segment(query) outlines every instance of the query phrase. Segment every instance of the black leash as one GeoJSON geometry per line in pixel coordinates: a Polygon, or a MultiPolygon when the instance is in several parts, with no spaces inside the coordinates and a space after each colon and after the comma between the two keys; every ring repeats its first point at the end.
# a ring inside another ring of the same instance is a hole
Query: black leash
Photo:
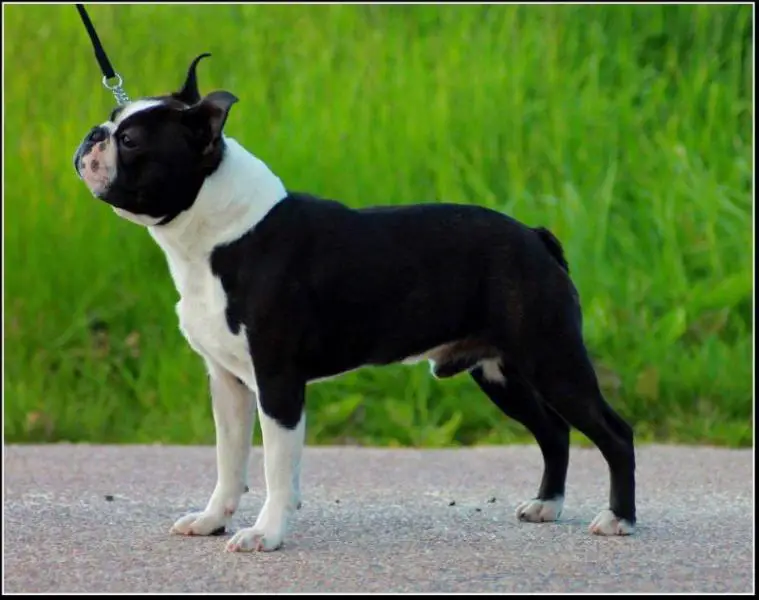
{"type": "Polygon", "coordinates": [[[93,45],[95,56],[100,66],[103,76],[102,83],[108,90],[112,92],[118,104],[122,105],[129,101],[128,96],[122,87],[123,81],[121,77],[113,68],[108,58],[87,12],[82,4],[76,4],[77,9],[93,45]],[[110,85],[107,81],[116,79],[114,84],[110,85]]]}

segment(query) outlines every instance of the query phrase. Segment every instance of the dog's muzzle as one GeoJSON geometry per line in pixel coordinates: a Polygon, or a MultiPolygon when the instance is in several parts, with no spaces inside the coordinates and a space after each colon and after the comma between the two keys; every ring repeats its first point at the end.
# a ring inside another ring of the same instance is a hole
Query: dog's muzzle
{"type": "Polygon", "coordinates": [[[112,134],[112,130],[108,122],[92,129],[82,142],[74,156],[74,166],[78,175],[97,198],[104,199],[116,175],[116,166],[117,160],[116,147],[112,134]]]}
{"type": "Polygon", "coordinates": [[[93,127],[93,128],[84,139],[77,149],[74,156],[74,166],[75,170],[81,179],[82,174],[81,172],[84,166],[82,160],[88,155],[89,155],[96,144],[103,142],[108,138],[109,132],[107,128],[101,125],[93,127]]]}

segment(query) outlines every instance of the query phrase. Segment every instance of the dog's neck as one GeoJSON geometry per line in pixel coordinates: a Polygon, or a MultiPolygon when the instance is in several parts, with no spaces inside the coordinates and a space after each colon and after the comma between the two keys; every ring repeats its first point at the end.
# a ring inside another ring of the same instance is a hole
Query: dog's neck
{"type": "Polygon", "coordinates": [[[225,137],[225,154],[217,170],[206,179],[192,207],[165,225],[149,226],[150,233],[168,256],[170,266],[179,262],[193,262],[207,259],[214,248],[238,239],[262,220],[271,209],[288,194],[280,179],[260,160],[254,156],[233,139],[225,137]]]}

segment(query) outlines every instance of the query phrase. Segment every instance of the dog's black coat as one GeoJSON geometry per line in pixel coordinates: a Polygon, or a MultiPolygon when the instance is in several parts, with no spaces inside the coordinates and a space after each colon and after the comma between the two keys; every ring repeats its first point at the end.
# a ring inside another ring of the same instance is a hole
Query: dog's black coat
{"type": "Polygon", "coordinates": [[[494,211],[474,206],[438,204],[352,210],[337,202],[291,192],[245,237],[213,251],[211,268],[220,278],[227,295],[229,328],[236,333],[246,323],[258,372],[266,369],[259,356],[266,353],[277,367],[289,363],[305,381],[332,376],[367,364],[380,365],[393,363],[442,345],[463,340],[480,341],[477,346],[499,349],[491,355],[518,369],[531,369],[526,351],[529,344],[546,336],[575,296],[559,244],[544,229],[540,233],[494,211]],[[266,346],[263,352],[255,351],[258,338],[266,346]]]}
{"type": "Polygon", "coordinates": [[[336,202],[291,192],[250,232],[231,244],[215,248],[211,258],[212,270],[219,276],[228,298],[227,321],[233,333],[245,324],[265,412],[287,427],[294,427],[302,415],[305,383],[367,365],[387,365],[449,343],[450,350],[441,354],[435,372],[442,378],[471,369],[474,381],[506,413],[524,424],[536,437],[547,462],[539,497],[548,500],[564,493],[569,444],[568,421],[597,443],[612,467],[611,509],[634,524],[634,455],[631,429],[603,400],[582,340],[580,303],[559,241],[545,229],[533,229],[495,211],[473,206],[434,204],[354,210],[336,202]],[[507,384],[489,382],[477,364],[482,358],[500,359],[507,384]]]}

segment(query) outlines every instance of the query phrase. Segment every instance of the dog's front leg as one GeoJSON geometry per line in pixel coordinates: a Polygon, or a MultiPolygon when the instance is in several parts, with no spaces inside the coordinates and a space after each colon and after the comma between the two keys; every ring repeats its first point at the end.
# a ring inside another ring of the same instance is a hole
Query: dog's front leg
{"type": "Polygon", "coordinates": [[[305,413],[304,408],[305,384],[296,379],[279,376],[271,379],[259,378],[258,408],[263,440],[267,496],[263,507],[253,527],[243,529],[236,533],[226,546],[228,551],[274,551],[282,545],[292,517],[300,502],[299,478],[301,458],[305,434],[305,413]]]}
{"type": "Polygon", "coordinates": [[[247,472],[251,443],[252,428],[255,420],[255,394],[228,372],[209,364],[210,384],[216,433],[217,477],[217,484],[204,511],[188,514],[178,520],[171,529],[172,533],[188,535],[209,535],[223,531],[231,517],[237,509],[242,495],[246,490],[247,472]]]}

